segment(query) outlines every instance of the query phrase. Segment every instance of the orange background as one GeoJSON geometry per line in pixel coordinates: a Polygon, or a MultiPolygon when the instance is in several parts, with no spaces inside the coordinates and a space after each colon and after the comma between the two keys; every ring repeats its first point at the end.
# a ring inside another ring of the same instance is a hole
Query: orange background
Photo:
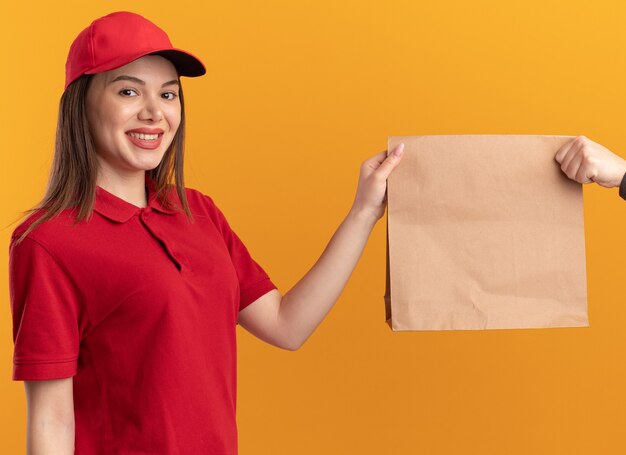
{"type": "MultiPolygon", "coordinates": [[[[394,0],[378,1],[130,1],[72,2],[11,2],[3,6],[1,83],[4,103],[0,112],[4,135],[0,167],[2,259],[6,265],[11,222],[42,197],[51,161],[58,103],[63,87],[65,59],[72,39],[96,17],[121,9],[139,12],[165,29],[175,45],[199,55],[209,67],[207,76],[183,81],[188,111],[186,183],[213,197],[250,250],[285,294],[313,265],[353,202],[361,162],[386,148],[387,136],[433,134],[583,134],[625,157],[624,108],[626,85],[626,2],[615,0],[438,1],[394,0]]],[[[377,224],[355,272],[333,310],[299,352],[284,351],[264,343],[238,327],[239,357],[238,416],[241,454],[619,454],[626,453],[626,348],[624,293],[626,203],[612,190],[592,185],[584,190],[590,328],[461,332],[392,332],[384,321],[385,219],[377,224]]],[[[26,413],[23,383],[11,381],[12,343],[6,266],[1,279],[0,453],[24,453],[26,413]]]]}

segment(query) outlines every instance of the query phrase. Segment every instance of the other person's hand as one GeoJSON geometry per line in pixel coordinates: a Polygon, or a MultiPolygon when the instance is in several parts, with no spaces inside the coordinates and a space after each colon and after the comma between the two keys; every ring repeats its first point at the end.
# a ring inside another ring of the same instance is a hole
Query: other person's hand
{"type": "Polygon", "coordinates": [[[603,146],[583,136],[578,136],[565,144],[558,150],[555,156],[556,161],[561,164],[561,170],[571,179],[583,184],[594,182],[604,187],[619,187],[622,180],[626,172],[626,160],[616,155],[603,146]]]}

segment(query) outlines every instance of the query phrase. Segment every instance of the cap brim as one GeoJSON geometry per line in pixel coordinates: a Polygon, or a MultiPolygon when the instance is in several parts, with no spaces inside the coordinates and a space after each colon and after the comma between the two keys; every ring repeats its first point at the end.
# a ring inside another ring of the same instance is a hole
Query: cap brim
{"type": "Polygon", "coordinates": [[[93,74],[112,70],[125,65],[141,57],[154,54],[162,56],[170,60],[175,67],[179,75],[190,77],[197,77],[205,74],[206,70],[202,62],[196,57],[188,52],[174,48],[160,50],[151,50],[132,55],[119,56],[118,58],[109,61],[91,69],[85,72],[85,74],[93,74]]]}
{"type": "Polygon", "coordinates": [[[177,49],[169,49],[160,51],[152,52],[149,54],[154,54],[161,55],[171,61],[178,71],[179,75],[191,77],[203,76],[206,72],[206,69],[202,62],[196,57],[188,52],[177,49]]]}

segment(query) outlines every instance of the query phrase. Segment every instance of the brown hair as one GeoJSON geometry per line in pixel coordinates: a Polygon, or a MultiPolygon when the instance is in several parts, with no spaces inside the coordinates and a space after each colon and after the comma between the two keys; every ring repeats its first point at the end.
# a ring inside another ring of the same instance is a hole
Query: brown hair
{"type": "MultiPolygon", "coordinates": [[[[37,219],[14,242],[19,243],[40,224],[54,217],[66,208],[76,208],[75,224],[90,218],[95,203],[98,163],[86,113],[86,95],[93,75],[84,74],[70,84],[61,96],[56,133],[55,151],[46,192],[42,200],[34,207],[23,212],[22,216],[42,209],[46,212],[37,219]]],[[[166,208],[176,209],[166,195],[170,185],[174,182],[181,205],[189,220],[194,221],[186,199],[183,174],[185,121],[182,85],[180,85],[179,96],[181,107],[181,119],[177,132],[158,166],[154,169],[147,171],[149,177],[155,182],[156,196],[166,208]]]]}

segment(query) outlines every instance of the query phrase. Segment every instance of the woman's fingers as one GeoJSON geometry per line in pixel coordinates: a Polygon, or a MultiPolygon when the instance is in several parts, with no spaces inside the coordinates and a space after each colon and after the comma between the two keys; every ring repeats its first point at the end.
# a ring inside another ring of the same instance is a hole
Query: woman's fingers
{"type": "MultiPolygon", "coordinates": [[[[405,144],[401,143],[393,149],[391,153],[383,159],[380,163],[376,171],[380,178],[386,180],[395,167],[398,165],[401,160],[403,153],[404,145],[405,144]]],[[[379,155],[376,156],[379,157],[379,155]]]]}

